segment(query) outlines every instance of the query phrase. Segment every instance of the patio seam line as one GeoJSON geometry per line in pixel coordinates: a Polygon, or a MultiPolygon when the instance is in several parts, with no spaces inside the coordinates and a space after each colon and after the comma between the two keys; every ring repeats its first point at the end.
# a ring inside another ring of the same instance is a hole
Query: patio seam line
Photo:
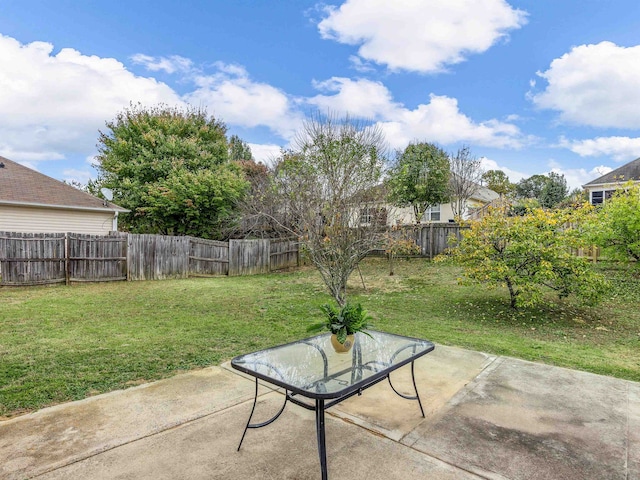
{"type": "MultiPolygon", "coordinates": [[[[399,440],[395,440],[383,434],[379,431],[368,427],[361,423],[356,423],[347,418],[341,417],[327,410],[328,415],[349,425],[352,425],[361,429],[375,436],[384,438],[399,445],[401,447],[408,448],[420,455],[427,457],[454,469],[457,470],[463,471],[479,479],[486,480],[492,480],[491,477],[484,476],[457,465],[449,462],[429,453],[417,449],[410,445],[403,443],[399,440]]],[[[424,419],[419,423],[421,424],[426,420],[424,419]]]]}
{"type": "Polygon", "coordinates": [[[68,461],[56,464],[34,474],[27,474],[26,479],[34,479],[55,471],[75,464],[116,449],[178,428],[195,422],[211,416],[219,414],[253,401],[254,399],[250,398],[236,403],[229,403],[221,409],[211,412],[201,414],[195,417],[189,417],[185,420],[173,422],[150,432],[144,435],[129,439],[117,444],[108,444],[102,448],[97,449],[83,455],[82,454],[71,457],[68,461]]]}
{"type": "Polygon", "coordinates": [[[403,442],[408,439],[408,441],[402,444],[412,447],[418,442],[417,438],[412,440],[411,436],[418,427],[428,420],[431,421],[437,414],[437,412],[447,408],[449,405],[458,403],[463,399],[477,387],[480,380],[489,376],[505,361],[505,357],[500,356],[496,356],[484,366],[480,372],[461,388],[443,405],[438,410],[433,410],[433,414],[432,418],[425,417],[415,428],[405,434],[398,442],[403,442]]]}
{"type": "Polygon", "coordinates": [[[478,374],[454,395],[450,399],[446,404],[458,403],[462,400],[478,386],[480,381],[493,374],[494,371],[506,361],[506,358],[502,356],[497,356],[492,360],[478,374]]]}

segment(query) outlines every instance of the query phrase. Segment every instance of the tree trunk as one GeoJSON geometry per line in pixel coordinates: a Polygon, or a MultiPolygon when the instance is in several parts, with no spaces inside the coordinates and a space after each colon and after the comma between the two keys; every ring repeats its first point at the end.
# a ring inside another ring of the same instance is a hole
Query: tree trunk
{"type": "Polygon", "coordinates": [[[505,279],[510,295],[510,304],[511,308],[516,309],[517,307],[516,300],[518,292],[515,291],[511,280],[510,277],[505,277],[505,279]]]}

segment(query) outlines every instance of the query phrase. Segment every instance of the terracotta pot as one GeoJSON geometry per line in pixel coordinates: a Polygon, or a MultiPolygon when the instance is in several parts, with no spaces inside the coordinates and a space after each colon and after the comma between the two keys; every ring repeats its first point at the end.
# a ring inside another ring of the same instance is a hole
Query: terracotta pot
{"type": "Polygon", "coordinates": [[[331,343],[334,349],[338,353],[345,353],[349,352],[354,343],[355,339],[354,335],[348,335],[343,345],[338,340],[336,334],[331,334],[331,343]]]}

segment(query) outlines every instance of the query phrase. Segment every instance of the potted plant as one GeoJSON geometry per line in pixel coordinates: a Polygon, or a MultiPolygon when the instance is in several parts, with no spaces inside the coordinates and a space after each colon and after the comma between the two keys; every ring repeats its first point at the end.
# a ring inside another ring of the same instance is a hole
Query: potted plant
{"type": "Polygon", "coordinates": [[[354,341],[354,334],[357,332],[362,332],[368,335],[364,330],[368,327],[368,323],[371,318],[364,310],[361,304],[354,305],[346,303],[341,309],[327,303],[321,307],[326,316],[325,320],[310,326],[307,331],[319,331],[326,328],[332,333],[331,340],[332,345],[338,353],[347,353],[353,345],[354,341]]]}

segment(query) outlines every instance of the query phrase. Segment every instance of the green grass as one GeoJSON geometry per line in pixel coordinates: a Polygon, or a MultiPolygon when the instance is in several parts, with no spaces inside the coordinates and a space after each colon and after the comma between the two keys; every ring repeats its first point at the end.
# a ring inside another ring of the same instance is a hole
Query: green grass
{"type": "MultiPolygon", "coordinates": [[[[330,300],[317,273],[309,268],[301,271],[258,276],[62,286],[0,289],[0,416],[11,416],[50,405],[173,375],[178,371],[218,364],[239,354],[307,336],[306,326],[321,319],[320,305],[330,300]]],[[[624,269],[600,266],[613,283],[607,298],[598,308],[587,308],[571,302],[559,302],[553,297],[541,308],[511,311],[506,291],[457,285],[458,268],[422,260],[398,261],[394,276],[389,276],[387,263],[381,259],[369,259],[361,265],[366,290],[357,272],[349,282],[349,298],[362,303],[373,317],[377,329],[430,339],[436,342],[537,361],[640,381],[640,280],[624,269]]]]}

